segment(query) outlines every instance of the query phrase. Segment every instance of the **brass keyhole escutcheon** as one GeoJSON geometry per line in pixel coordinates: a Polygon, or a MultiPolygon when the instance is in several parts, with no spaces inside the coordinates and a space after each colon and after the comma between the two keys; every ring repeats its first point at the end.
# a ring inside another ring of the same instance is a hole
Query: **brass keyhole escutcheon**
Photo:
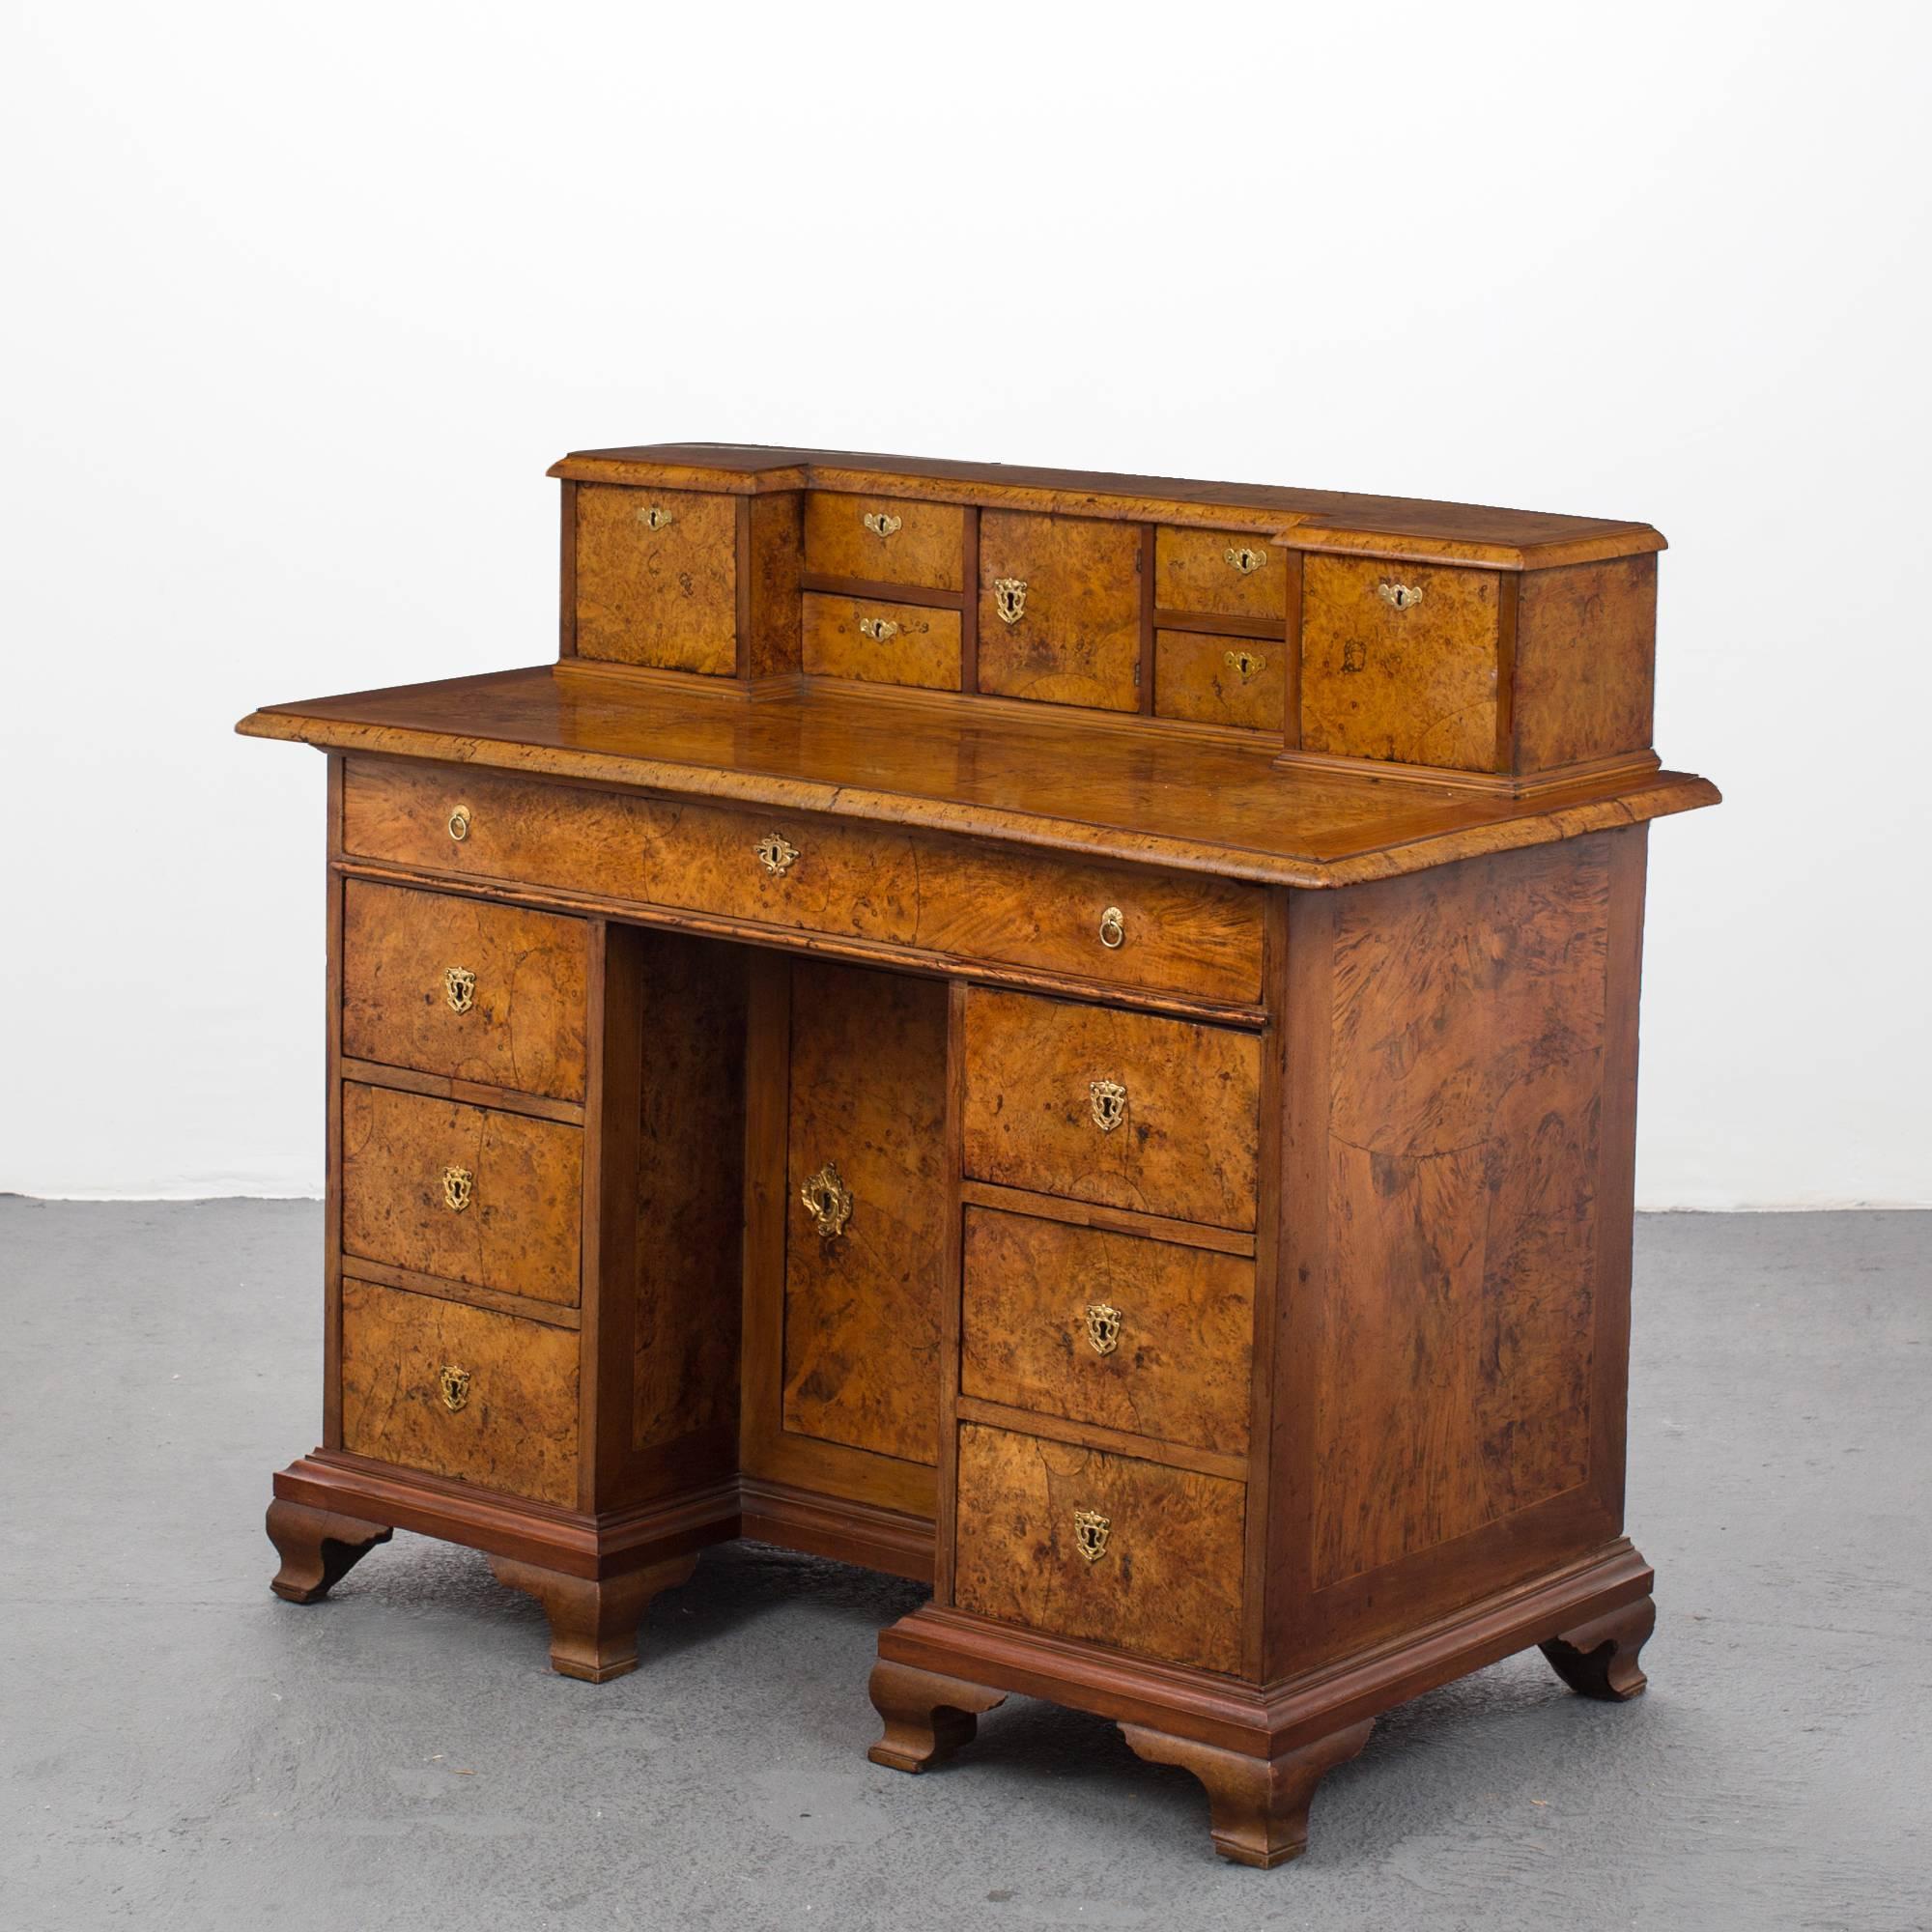
{"type": "Polygon", "coordinates": [[[447,1166],[442,1170],[441,1182],[444,1203],[451,1211],[460,1213],[468,1208],[473,1197],[474,1176],[470,1170],[457,1166],[447,1166]]]}
{"type": "Polygon", "coordinates": [[[850,1217],[853,1202],[850,1192],[843,1184],[834,1164],[827,1162],[801,1188],[800,1199],[812,1217],[816,1233],[823,1239],[832,1239],[841,1235],[850,1217]]]}
{"type": "Polygon", "coordinates": [[[1083,1323],[1087,1339],[1094,1353],[1103,1357],[1114,1352],[1120,1338],[1122,1320],[1122,1311],[1107,1302],[1088,1304],[1083,1313],[1083,1323]]]}
{"type": "Polygon", "coordinates": [[[759,863],[765,871],[772,876],[781,877],[787,873],[801,854],[781,834],[774,832],[766,835],[755,843],[753,849],[759,863]]]}
{"type": "Polygon", "coordinates": [[[442,1403],[450,1413],[460,1412],[469,1401],[472,1372],[452,1364],[444,1364],[439,1373],[439,1388],[442,1403]]]}
{"type": "Polygon", "coordinates": [[[1266,668],[1266,659],[1258,653],[1245,650],[1230,650],[1225,655],[1224,662],[1244,683],[1266,668]]]}
{"type": "Polygon", "coordinates": [[[876,642],[884,642],[899,633],[900,626],[893,620],[874,617],[861,617],[857,622],[861,635],[876,642]]]}
{"type": "Polygon", "coordinates": [[[469,807],[460,805],[450,810],[446,824],[448,835],[453,841],[461,842],[468,838],[470,827],[471,819],[469,807]]]}
{"type": "Polygon", "coordinates": [[[1424,593],[1421,587],[1383,580],[1378,586],[1378,595],[1399,612],[1411,608],[1422,599],[1424,593]]]}
{"type": "Polygon", "coordinates": [[[453,966],[446,969],[443,975],[443,983],[446,1002],[450,1009],[459,1015],[469,1013],[473,1007],[477,976],[470,970],[453,966]]]}
{"type": "Polygon", "coordinates": [[[898,516],[881,512],[869,512],[863,515],[862,520],[864,527],[883,540],[889,539],[902,527],[902,519],[898,516]]]}
{"type": "Polygon", "coordinates": [[[1124,1118],[1128,1092],[1122,1084],[1110,1079],[1101,1079],[1090,1083],[1090,1099],[1092,1118],[1102,1132],[1111,1133],[1121,1125],[1124,1118]]]}
{"type": "Polygon", "coordinates": [[[1241,576],[1249,575],[1263,568],[1267,560],[1266,553],[1245,546],[1228,548],[1224,553],[1225,561],[1241,576]]]}
{"type": "Polygon", "coordinates": [[[1081,1556],[1091,1565],[1105,1555],[1111,1531],[1111,1519],[1091,1509],[1075,1512],[1074,1524],[1077,1548],[1081,1556]]]}
{"type": "Polygon", "coordinates": [[[994,587],[997,615],[1009,626],[1017,623],[1023,617],[1028,587],[1026,581],[1009,578],[995,581],[994,587]]]}
{"type": "Polygon", "coordinates": [[[1101,944],[1110,950],[1117,950],[1122,946],[1125,936],[1122,911],[1117,906],[1109,906],[1104,910],[1099,923],[1098,933],[1101,944]]]}
{"type": "Polygon", "coordinates": [[[653,532],[661,531],[675,522],[675,514],[660,505],[653,504],[638,511],[638,520],[653,532]]]}

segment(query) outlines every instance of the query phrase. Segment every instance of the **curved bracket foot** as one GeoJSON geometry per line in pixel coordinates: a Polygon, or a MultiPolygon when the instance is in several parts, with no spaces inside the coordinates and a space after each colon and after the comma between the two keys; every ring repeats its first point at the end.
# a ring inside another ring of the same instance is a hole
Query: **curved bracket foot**
{"type": "Polygon", "coordinates": [[[1539,1646],[1551,1666],[1569,1688],[1579,1694],[1601,1700],[1625,1701],[1643,1692],[1647,1680],[1638,1663],[1638,1654],[1654,1630],[1656,1615],[1654,1601],[1646,1597],[1582,1626],[1565,1632],[1539,1646]]]}
{"type": "Polygon", "coordinates": [[[687,1581],[697,1564],[696,1552],[653,1563],[603,1579],[583,1578],[494,1554],[488,1558],[499,1582],[536,1597],[549,1621],[552,1637],[550,1660],[554,1672],[584,1682],[603,1683],[638,1668],[638,1628],[650,1602],[663,1591],[687,1581]]]}
{"type": "Polygon", "coordinates": [[[374,1546],[389,1541],[394,1531],[387,1526],[277,1498],[268,1507],[265,1527],[282,1561],[270,1588],[286,1602],[307,1605],[321,1600],[374,1546]]]}
{"type": "Polygon", "coordinates": [[[883,1736],[867,1752],[872,1763],[910,1773],[923,1772],[973,1740],[977,1731],[977,1716],[1005,1702],[1005,1692],[895,1662],[881,1661],[873,1666],[868,1685],[868,1697],[886,1724],[883,1736]]]}

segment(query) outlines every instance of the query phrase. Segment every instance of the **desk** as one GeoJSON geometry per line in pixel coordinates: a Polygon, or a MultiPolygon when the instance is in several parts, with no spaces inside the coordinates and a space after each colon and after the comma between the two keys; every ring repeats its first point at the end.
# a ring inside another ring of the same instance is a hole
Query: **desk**
{"type": "Polygon", "coordinates": [[[874,1762],[913,1772],[958,1748],[1008,1691],[1044,1696],[1119,1720],[1133,1748],[1200,1777],[1223,1855],[1265,1866],[1302,1850],[1313,1787],[1390,1705],[1533,1643],[1586,1695],[1634,1694],[1652,1577],[1622,1526],[1638,969],[1647,821],[1717,801],[1706,781],[1661,771],[1649,739],[1657,535],[1648,526],[1326,494],[725,446],[666,445],[564,460],[561,651],[539,668],[262,709],[240,728],[327,753],[327,1307],[322,1443],[273,1479],[277,1595],[312,1603],[397,1526],[472,1546],[547,1609],[555,1670],[596,1683],[634,1669],[645,1607],[714,1542],[746,1535],[931,1581],[932,1602],[880,1635],[874,1762]]]}

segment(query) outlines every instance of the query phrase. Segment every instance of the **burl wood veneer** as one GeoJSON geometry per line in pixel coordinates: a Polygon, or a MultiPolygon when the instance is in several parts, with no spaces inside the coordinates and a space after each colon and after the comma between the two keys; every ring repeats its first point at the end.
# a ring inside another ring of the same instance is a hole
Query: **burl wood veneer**
{"type": "Polygon", "coordinates": [[[638,1667],[640,1622],[713,1541],[751,1535],[929,1582],[932,1601],[879,1636],[877,1765],[919,1772],[963,1748],[1009,1692],[1053,1698],[1117,1721],[1133,1750],[1199,1780],[1220,1856],[1264,1867],[1300,1855],[1318,1784],[1393,1704],[1531,1645],[1579,1695],[1621,1702],[1641,1692],[1653,1577],[1622,1523],[1637,996],[1647,821],[1717,800],[1651,750],[1658,534],[1643,525],[1325,493],[737,446],[655,445],[563,460],[559,660],[534,668],[274,707],[241,727],[328,752],[327,1174],[323,1438],[274,1482],[275,1594],[313,1603],[401,1527],[471,1545],[546,1610],[556,1671],[594,1684],[638,1667]]]}

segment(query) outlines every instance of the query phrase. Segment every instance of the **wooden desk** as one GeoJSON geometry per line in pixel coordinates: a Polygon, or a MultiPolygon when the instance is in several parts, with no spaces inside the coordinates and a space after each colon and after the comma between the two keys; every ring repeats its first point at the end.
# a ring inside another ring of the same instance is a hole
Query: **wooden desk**
{"type": "Polygon", "coordinates": [[[932,1603],[881,1634],[874,1762],[916,1771],[961,1745],[1009,1690],[1115,1718],[1135,1749],[1199,1776],[1223,1855],[1265,1866],[1301,1850],[1313,1786],[1390,1705],[1535,1642],[1586,1695],[1634,1694],[1652,1574],[1621,1532],[1638,975],[1647,820],[1717,801],[1706,781],[1660,771],[1649,742],[1656,535],[1648,526],[1331,495],[774,450],[670,445],[565,459],[560,659],[534,668],[263,709],[240,727],[328,753],[328,1159],[324,1440],[273,1480],[278,1595],[310,1603],[397,1525],[473,1546],[548,1610],[556,1670],[597,1682],[636,1667],[639,1618],[710,1543],[746,1534],[932,1581],[932,1603]]]}

